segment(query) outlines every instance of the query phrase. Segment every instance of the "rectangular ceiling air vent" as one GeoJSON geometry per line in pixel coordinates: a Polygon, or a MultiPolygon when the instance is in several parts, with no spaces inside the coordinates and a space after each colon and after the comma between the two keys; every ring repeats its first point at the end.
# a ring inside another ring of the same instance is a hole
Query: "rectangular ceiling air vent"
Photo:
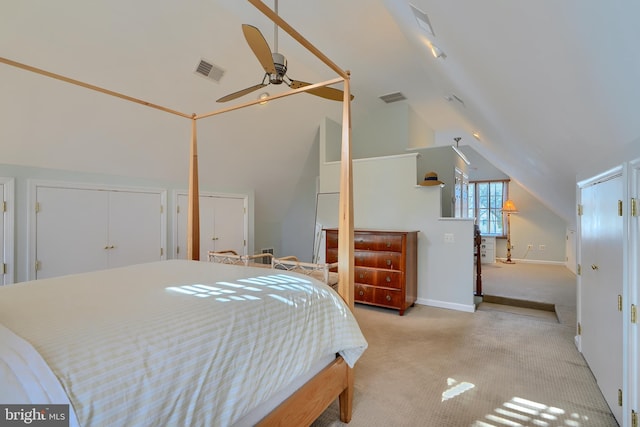
{"type": "Polygon", "coordinates": [[[454,94],[452,94],[450,95],[445,97],[446,100],[450,102],[455,101],[462,105],[464,107],[465,107],[465,103],[464,102],[461,98],[454,94]]]}
{"type": "Polygon", "coordinates": [[[390,103],[404,100],[407,98],[400,92],[395,92],[397,93],[393,93],[385,95],[378,97],[386,103],[390,103]]]}
{"type": "Polygon", "coordinates": [[[435,35],[434,31],[427,14],[412,4],[409,4],[415,17],[419,27],[434,37],[435,35]]]}
{"type": "Polygon", "coordinates": [[[223,76],[225,72],[225,70],[209,61],[204,59],[201,59],[196,68],[194,72],[198,75],[216,82],[219,83],[223,76]]]}

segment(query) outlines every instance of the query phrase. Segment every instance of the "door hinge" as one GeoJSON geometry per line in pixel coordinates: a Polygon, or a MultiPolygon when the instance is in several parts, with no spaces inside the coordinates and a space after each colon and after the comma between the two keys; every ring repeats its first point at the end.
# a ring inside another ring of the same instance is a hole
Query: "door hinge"
{"type": "Polygon", "coordinates": [[[577,274],[580,275],[581,275],[581,266],[579,263],[577,266],[577,274]]]}
{"type": "Polygon", "coordinates": [[[164,209],[163,205],[161,205],[160,208],[160,213],[162,214],[164,209]]]}
{"type": "Polygon", "coordinates": [[[618,405],[621,406],[623,405],[623,397],[622,390],[620,389],[618,389],[618,405]]]}
{"type": "Polygon", "coordinates": [[[2,204],[2,212],[6,212],[7,210],[7,205],[6,201],[3,201],[2,204]]]}
{"type": "Polygon", "coordinates": [[[176,248],[176,253],[179,254],[180,254],[180,248],[178,245],[176,248]]]}
{"type": "Polygon", "coordinates": [[[631,204],[630,202],[631,208],[631,216],[634,217],[638,215],[637,208],[637,202],[635,198],[631,198],[631,204]]]}
{"type": "Polygon", "coordinates": [[[622,312],[623,307],[622,304],[623,304],[622,299],[622,295],[618,295],[618,311],[622,312]]]}
{"type": "Polygon", "coordinates": [[[8,267],[6,263],[3,263],[3,274],[7,274],[8,270],[8,267]]]}
{"type": "Polygon", "coordinates": [[[584,215],[583,214],[583,206],[582,204],[578,204],[577,207],[577,212],[578,216],[584,215]]]}
{"type": "Polygon", "coordinates": [[[41,262],[37,260],[35,262],[35,271],[39,271],[41,268],[41,262]]]}
{"type": "Polygon", "coordinates": [[[631,413],[631,426],[634,427],[638,427],[638,419],[637,412],[634,410],[632,410],[631,413]]]}
{"type": "Polygon", "coordinates": [[[632,304],[631,307],[631,323],[637,323],[637,308],[635,304],[632,304]]]}
{"type": "Polygon", "coordinates": [[[160,256],[163,256],[164,252],[163,248],[160,248],[160,256]]]}
{"type": "Polygon", "coordinates": [[[581,335],[582,330],[581,325],[581,324],[579,321],[577,324],[577,334],[580,335],[581,335]]]}
{"type": "Polygon", "coordinates": [[[180,206],[177,206],[176,209],[177,214],[181,213],[180,212],[180,206]]]}
{"type": "Polygon", "coordinates": [[[36,202],[35,207],[35,212],[38,213],[39,213],[40,209],[40,203],[38,202],[36,202]]]}
{"type": "Polygon", "coordinates": [[[618,200],[618,216],[623,216],[623,202],[622,200],[618,200]]]}

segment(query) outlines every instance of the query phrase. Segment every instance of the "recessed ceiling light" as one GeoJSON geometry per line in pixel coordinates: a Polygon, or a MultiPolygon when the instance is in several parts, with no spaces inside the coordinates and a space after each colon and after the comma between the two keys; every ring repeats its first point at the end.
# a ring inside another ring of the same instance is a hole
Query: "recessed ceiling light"
{"type": "Polygon", "coordinates": [[[263,100],[263,101],[258,104],[263,105],[267,103],[268,101],[264,100],[269,97],[269,93],[268,92],[264,92],[259,95],[258,99],[263,100]]]}
{"type": "Polygon", "coordinates": [[[442,50],[435,45],[436,44],[431,43],[430,45],[430,49],[432,54],[435,58],[438,58],[445,59],[447,56],[442,50]]]}

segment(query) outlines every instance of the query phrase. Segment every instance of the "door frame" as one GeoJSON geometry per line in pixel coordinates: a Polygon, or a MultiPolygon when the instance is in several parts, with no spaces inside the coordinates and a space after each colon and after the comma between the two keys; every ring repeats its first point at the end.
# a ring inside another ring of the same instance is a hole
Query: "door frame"
{"type": "MultiPolygon", "coordinates": [[[[636,323],[626,322],[629,326],[628,334],[629,356],[628,372],[629,386],[629,401],[631,408],[638,412],[640,411],[640,362],[640,321],[636,319],[636,323]]],[[[638,260],[640,256],[640,213],[637,211],[635,217],[629,213],[629,253],[628,260],[638,260]]],[[[640,310],[640,266],[636,263],[629,262],[627,273],[629,277],[629,301],[628,306],[635,305],[637,311],[640,310]]],[[[640,210],[640,158],[633,161],[629,162],[629,199],[635,201],[636,205],[636,209],[640,210]]]]}
{"type": "MultiPolygon", "coordinates": [[[[630,182],[629,165],[625,163],[592,177],[578,182],[576,190],[576,198],[578,205],[582,207],[582,190],[586,188],[620,176],[622,184],[623,220],[623,226],[622,235],[627,237],[622,241],[622,262],[623,266],[622,279],[622,371],[622,416],[621,425],[629,425],[630,419],[631,387],[631,381],[630,358],[631,354],[630,341],[630,327],[631,297],[629,276],[630,260],[630,222],[630,182]]],[[[577,308],[576,319],[578,324],[582,324],[582,275],[578,273],[576,294],[577,300],[577,308]]],[[[577,228],[577,262],[581,269],[587,267],[583,265],[581,245],[582,234],[581,221],[578,216],[576,222],[577,228]]],[[[581,335],[576,331],[575,341],[578,349],[582,354],[581,335]]]]}
{"type": "Polygon", "coordinates": [[[160,209],[161,221],[161,243],[163,248],[165,248],[162,259],[166,259],[167,255],[167,218],[167,190],[162,188],[114,185],[95,183],[89,183],[49,180],[29,179],[27,182],[27,228],[28,232],[27,247],[27,259],[24,267],[26,280],[34,280],[36,277],[36,271],[35,267],[36,259],[36,244],[37,240],[36,231],[36,211],[37,193],[38,187],[45,187],[77,189],[100,191],[120,191],[129,192],[152,193],[160,195],[161,203],[160,209]]]}
{"type": "Polygon", "coordinates": [[[0,177],[0,183],[3,189],[2,194],[2,201],[6,201],[6,211],[2,212],[3,216],[3,241],[0,242],[3,246],[4,259],[0,261],[0,269],[2,263],[6,264],[7,268],[6,272],[1,272],[2,278],[0,285],[15,283],[15,239],[14,235],[15,225],[15,214],[16,210],[15,203],[15,179],[8,177],[0,177]]]}
{"type": "MultiPolygon", "coordinates": [[[[200,191],[198,196],[242,199],[244,208],[243,230],[246,240],[245,251],[248,252],[244,254],[253,253],[253,237],[249,233],[249,215],[250,211],[249,206],[249,195],[237,193],[227,193],[200,191]]],[[[172,196],[172,252],[172,258],[179,259],[178,248],[178,212],[177,214],[178,200],[179,195],[188,197],[188,190],[174,190],[172,196]]]]}

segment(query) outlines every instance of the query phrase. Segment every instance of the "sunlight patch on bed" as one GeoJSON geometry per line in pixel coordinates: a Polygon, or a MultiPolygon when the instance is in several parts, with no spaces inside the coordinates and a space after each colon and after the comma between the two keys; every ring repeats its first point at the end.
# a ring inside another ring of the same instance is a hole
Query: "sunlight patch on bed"
{"type": "MultiPolygon", "coordinates": [[[[167,287],[166,289],[170,291],[189,295],[200,298],[206,298],[214,296],[216,300],[221,302],[244,301],[254,301],[262,299],[257,296],[250,294],[252,293],[263,292],[264,287],[280,291],[286,291],[303,292],[306,294],[312,294],[323,290],[313,286],[309,280],[285,274],[276,274],[278,275],[261,276],[250,278],[238,279],[237,282],[230,282],[226,281],[216,282],[216,286],[204,284],[189,284],[167,287]],[[242,295],[239,294],[240,291],[249,292],[242,295]]],[[[295,306],[296,302],[286,297],[274,294],[269,294],[269,296],[279,301],[291,306],[295,306]]]]}

